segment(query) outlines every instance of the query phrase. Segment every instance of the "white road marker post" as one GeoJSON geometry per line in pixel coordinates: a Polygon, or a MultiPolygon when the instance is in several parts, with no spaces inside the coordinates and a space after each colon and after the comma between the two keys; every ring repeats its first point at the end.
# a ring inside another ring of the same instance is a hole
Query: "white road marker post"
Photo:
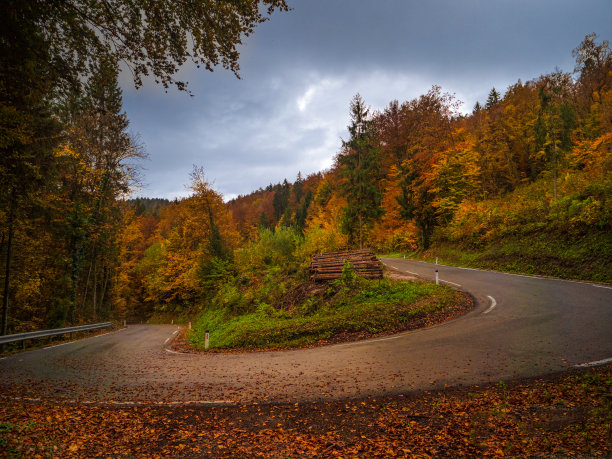
{"type": "Polygon", "coordinates": [[[438,257],[436,257],[436,261],[435,263],[437,266],[438,262],[438,257]]]}
{"type": "Polygon", "coordinates": [[[189,321],[188,324],[188,330],[191,330],[192,326],[191,321],[189,321]]]}
{"type": "Polygon", "coordinates": [[[205,349],[206,351],[209,347],[209,333],[207,330],[205,333],[205,349]]]}
{"type": "Polygon", "coordinates": [[[435,275],[436,285],[439,285],[439,276],[438,269],[435,270],[435,275]]]}

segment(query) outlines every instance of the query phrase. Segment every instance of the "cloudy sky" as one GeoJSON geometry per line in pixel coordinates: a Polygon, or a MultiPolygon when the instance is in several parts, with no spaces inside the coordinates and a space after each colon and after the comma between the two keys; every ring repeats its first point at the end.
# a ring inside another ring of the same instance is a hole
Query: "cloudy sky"
{"type": "Polygon", "coordinates": [[[588,33],[597,32],[600,40],[612,38],[612,0],[288,0],[294,11],[274,14],[269,21],[258,27],[241,49],[241,80],[221,68],[212,73],[185,68],[179,77],[189,81],[194,97],[150,84],[136,91],[123,76],[124,104],[134,134],[138,134],[149,156],[142,164],[143,186],[134,193],[138,196],[174,198],[188,195],[187,185],[193,165],[203,166],[208,179],[226,200],[286,179],[293,182],[299,170],[304,175],[328,168],[347,133],[349,102],[358,91],[373,110],[384,109],[394,98],[401,102],[417,97],[436,84],[463,101],[462,111],[470,111],[477,100],[483,102],[493,86],[502,92],[519,79],[526,81],[555,70],[572,71],[575,63],[570,53],[588,33]]]}

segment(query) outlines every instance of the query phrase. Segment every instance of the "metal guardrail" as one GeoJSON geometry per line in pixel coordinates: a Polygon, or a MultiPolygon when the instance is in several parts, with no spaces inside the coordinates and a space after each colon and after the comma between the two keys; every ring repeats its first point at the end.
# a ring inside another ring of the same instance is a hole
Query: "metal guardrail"
{"type": "Polygon", "coordinates": [[[114,326],[111,322],[107,322],[103,323],[93,324],[56,329],[30,332],[8,335],[0,336],[0,345],[32,339],[56,336],[59,335],[70,334],[76,332],[86,331],[112,327],[114,326]]]}

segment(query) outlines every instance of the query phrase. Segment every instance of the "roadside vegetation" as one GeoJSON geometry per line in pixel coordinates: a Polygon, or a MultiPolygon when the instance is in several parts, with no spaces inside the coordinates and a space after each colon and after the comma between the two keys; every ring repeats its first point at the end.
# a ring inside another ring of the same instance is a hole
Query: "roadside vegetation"
{"type": "Polygon", "coordinates": [[[465,245],[446,243],[438,243],[426,251],[409,251],[402,253],[381,254],[382,257],[411,258],[433,262],[437,258],[441,264],[521,274],[549,276],[557,278],[612,283],[612,237],[610,233],[589,234],[578,240],[559,238],[553,239],[544,233],[509,238],[491,242],[478,249],[465,245]]]}
{"type": "Polygon", "coordinates": [[[189,338],[199,349],[204,347],[204,333],[209,330],[211,348],[240,348],[255,349],[296,347],[350,340],[405,330],[432,324],[447,317],[449,310],[462,312],[469,309],[471,303],[464,295],[449,288],[426,283],[391,280],[366,280],[358,278],[349,280],[345,278],[334,282],[321,285],[303,284],[287,294],[301,294],[301,298],[296,298],[297,302],[287,303],[282,295],[275,305],[257,301],[254,311],[235,316],[228,307],[206,310],[199,318],[189,338]]]}
{"type": "Polygon", "coordinates": [[[309,253],[316,249],[322,238],[301,238],[294,230],[286,228],[275,232],[263,229],[258,240],[235,252],[236,260],[233,264],[217,262],[217,270],[214,275],[215,283],[210,288],[210,295],[186,339],[200,349],[205,347],[205,333],[209,331],[210,349],[261,349],[298,347],[349,340],[406,330],[442,321],[470,309],[472,303],[464,294],[443,286],[419,282],[409,282],[389,279],[367,280],[359,277],[349,262],[345,263],[341,278],[331,282],[314,283],[308,280],[309,253]]]}

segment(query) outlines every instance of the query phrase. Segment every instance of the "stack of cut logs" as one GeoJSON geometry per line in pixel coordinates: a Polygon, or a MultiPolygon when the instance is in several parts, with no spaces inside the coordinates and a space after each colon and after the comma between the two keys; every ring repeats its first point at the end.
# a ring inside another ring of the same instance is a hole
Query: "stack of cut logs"
{"type": "Polygon", "coordinates": [[[314,281],[325,281],[341,278],[344,265],[347,260],[351,263],[358,275],[365,278],[374,279],[379,279],[383,277],[383,273],[381,264],[372,251],[368,249],[345,251],[319,254],[314,256],[311,262],[310,269],[311,279],[314,281]]]}

